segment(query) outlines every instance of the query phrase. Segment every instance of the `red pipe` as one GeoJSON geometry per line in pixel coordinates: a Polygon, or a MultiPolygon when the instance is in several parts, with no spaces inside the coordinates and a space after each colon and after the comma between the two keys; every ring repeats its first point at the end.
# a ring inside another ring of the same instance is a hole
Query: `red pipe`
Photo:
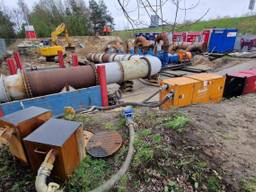
{"type": "Polygon", "coordinates": [[[78,55],[74,53],[72,55],[72,59],[73,67],[79,66],[78,65],[78,55]]]}
{"type": "Polygon", "coordinates": [[[23,70],[23,64],[22,64],[19,52],[14,52],[14,58],[18,69],[23,70]]]}
{"type": "Polygon", "coordinates": [[[7,63],[10,75],[13,75],[17,73],[17,71],[14,60],[13,58],[9,58],[5,61],[7,61],[7,63]]]}
{"type": "Polygon", "coordinates": [[[65,68],[64,59],[62,51],[58,51],[58,59],[59,67],[61,68],[65,68]]]}
{"type": "Polygon", "coordinates": [[[106,76],[105,65],[101,65],[97,66],[97,69],[98,77],[100,85],[102,100],[102,106],[108,106],[108,94],[107,87],[106,76]]]}

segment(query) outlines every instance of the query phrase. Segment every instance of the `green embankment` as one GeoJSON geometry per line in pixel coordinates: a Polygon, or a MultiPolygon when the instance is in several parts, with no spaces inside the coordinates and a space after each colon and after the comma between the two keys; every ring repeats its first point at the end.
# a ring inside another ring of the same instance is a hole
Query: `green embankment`
{"type": "MultiPolygon", "coordinates": [[[[241,33],[246,34],[244,33],[256,34],[256,16],[247,16],[249,17],[228,18],[224,18],[216,20],[202,21],[195,24],[190,24],[178,25],[176,31],[200,31],[207,28],[211,28],[215,27],[220,28],[237,28],[240,32],[241,33]]],[[[115,35],[121,36],[120,37],[125,40],[129,38],[133,37],[134,31],[135,33],[142,32],[163,32],[161,31],[167,32],[171,31],[171,26],[165,26],[162,28],[163,27],[153,28],[144,28],[132,30],[131,30],[116,31],[112,33],[115,35]]]]}

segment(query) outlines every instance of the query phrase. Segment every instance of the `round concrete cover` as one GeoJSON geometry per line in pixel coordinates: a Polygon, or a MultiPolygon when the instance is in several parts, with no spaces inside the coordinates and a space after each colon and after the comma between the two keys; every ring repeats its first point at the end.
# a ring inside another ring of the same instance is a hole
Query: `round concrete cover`
{"type": "Polygon", "coordinates": [[[89,142],[86,147],[87,151],[91,156],[100,158],[105,157],[111,156],[112,155],[119,150],[122,145],[122,138],[120,134],[116,132],[101,132],[97,133],[90,138],[89,142]]]}

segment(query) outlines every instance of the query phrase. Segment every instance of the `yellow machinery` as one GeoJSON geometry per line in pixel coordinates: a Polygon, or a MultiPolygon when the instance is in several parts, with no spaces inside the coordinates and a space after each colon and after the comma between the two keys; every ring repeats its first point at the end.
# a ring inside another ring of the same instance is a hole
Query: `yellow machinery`
{"type": "Polygon", "coordinates": [[[161,81],[161,86],[166,84],[169,85],[168,90],[164,90],[160,92],[160,101],[170,92],[174,92],[174,96],[173,99],[167,102],[161,106],[161,109],[167,110],[174,106],[178,107],[187,106],[191,104],[204,103],[210,103],[208,102],[215,103],[220,102],[222,99],[224,88],[225,81],[225,77],[216,74],[208,73],[200,73],[202,74],[197,74],[184,77],[173,78],[161,81]]]}
{"type": "Polygon", "coordinates": [[[67,45],[66,50],[74,50],[74,47],[72,45],[72,41],[69,36],[66,26],[64,23],[61,23],[51,34],[51,46],[44,47],[40,48],[40,55],[46,57],[46,58],[50,58],[54,57],[58,55],[58,51],[62,51],[63,52],[65,51],[63,47],[57,44],[58,36],[62,33],[64,32],[65,41],[68,43],[68,47],[67,45]]]}

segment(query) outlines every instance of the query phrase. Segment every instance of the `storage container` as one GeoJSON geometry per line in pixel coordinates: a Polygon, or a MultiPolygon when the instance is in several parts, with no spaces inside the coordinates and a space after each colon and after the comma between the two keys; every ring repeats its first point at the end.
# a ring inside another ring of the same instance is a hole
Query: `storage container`
{"type": "Polygon", "coordinates": [[[229,74],[227,76],[227,81],[225,87],[224,96],[227,98],[238,96],[251,93],[256,93],[256,70],[249,70],[247,71],[241,71],[237,73],[229,74]]]}
{"type": "Polygon", "coordinates": [[[83,131],[80,123],[58,119],[51,119],[45,123],[24,139],[25,146],[28,156],[30,162],[33,170],[36,173],[44,159],[49,150],[53,149],[57,151],[57,156],[54,164],[54,168],[51,174],[62,180],[67,179],[73,172],[75,168],[79,165],[81,160],[84,158],[85,154],[84,142],[83,137],[83,131]]]}
{"type": "Polygon", "coordinates": [[[221,54],[225,53],[229,53],[233,51],[234,49],[235,44],[238,30],[236,29],[213,29],[211,35],[208,48],[208,52],[211,53],[221,53],[221,54]]]}
{"type": "Polygon", "coordinates": [[[161,106],[162,111],[163,110],[167,110],[173,106],[180,107],[189,105],[192,103],[192,99],[195,86],[196,83],[201,83],[198,81],[190,78],[184,77],[180,77],[176,78],[173,78],[165,80],[164,79],[161,83],[161,86],[166,84],[170,87],[166,90],[160,92],[160,100],[163,100],[169,92],[174,92],[174,98],[169,101],[168,101],[161,106]]]}
{"type": "Polygon", "coordinates": [[[27,156],[26,156],[22,139],[31,133],[41,125],[49,119],[51,118],[52,114],[49,110],[43,108],[37,107],[29,107],[29,108],[12,113],[1,118],[0,119],[0,126],[7,129],[5,131],[2,136],[7,139],[9,143],[10,152],[16,157],[23,162],[23,163],[28,164],[27,156]]]}
{"type": "Polygon", "coordinates": [[[200,92],[202,92],[206,90],[208,91],[207,95],[210,97],[207,99],[199,97],[197,99],[195,96],[192,102],[193,103],[197,103],[202,101],[205,102],[206,100],[210,100],[208,101],[211,102],[217,103],[221,101],[223,97],[224,88],[225,84],[225,77],[216,74],[210,73],[199,73],[201,74],[196,74],[188,76],[188,77],[202,82],[201,87],[198,91],[197,95],[200,96],[200,92]]]}

